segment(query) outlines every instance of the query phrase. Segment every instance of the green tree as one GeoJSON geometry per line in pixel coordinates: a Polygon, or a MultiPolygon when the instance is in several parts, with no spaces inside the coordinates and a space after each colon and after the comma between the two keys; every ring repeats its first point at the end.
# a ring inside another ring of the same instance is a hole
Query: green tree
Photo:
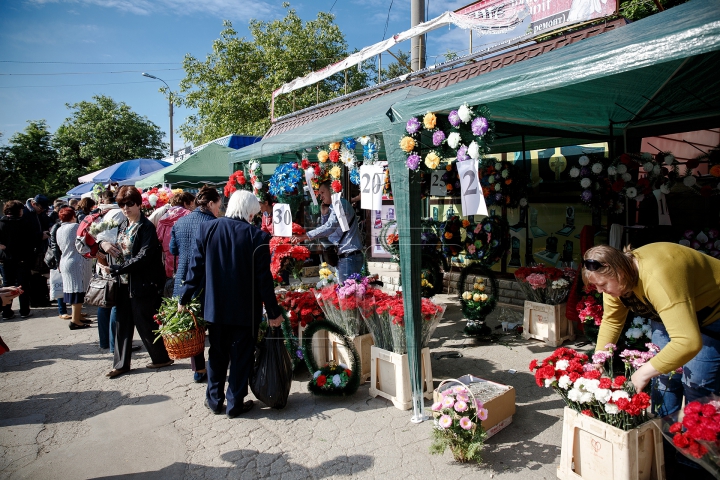
{"type": "Polygon", "coordinates": [[[8,145],[0,147],[0,199],[4,201],[13,199],[23,201],[40,193],[46,194],[50,199],[65,194],[65,182],[57,176],[58,168],[58,154],[52,143],[52,136],[45,120],[29,121],[24,131],[15,133],[10,139],[8,145]]]}
{"type": "Polygon", "coordinates": [[[71,186],[77,184],[77,177],[92,171],[106,167],[122,161],[138,158],[161,158],[167,146],[161,141],[164,133],[158,126],[145,117],[139,115],[123,102],[116,102],[110,97],[100,95],[92,97],[93,101],[86,101],[65,105],[71,110],[71,114],[56,131],[53,142],[59,153],[59,160],[62,171],[71,186]]]}
{"type": "Polygon", "coordinates": [[[384,59],[389,56],[394,59],[394,62],[388,64],[387,68],[382,70],[381,80],[384,81],[402,76],[411,72],[410,66],[411,62],[410,53],[402,50],[397,50],[399,51],[392,56],[383,54],[384,59]]]}
{"type": "MultiPolygon", "coordinates": [[[[270,126],[271,93],[283,84],[338,61],[349,54],[344,37],[331,14],[320,12],[316,19],[305,22],[285,2],[283,6],[287,11],[284,18],[267,22],[251,20],[249,26],[252,39],[239,38],[230,21],[224,21],[220,38],[213,42],[212,52],[202,61],[189,54],[185,57],[183,65],[187,76],[180,82],[180,91],[185,95],[177,102],[197,111],[179,129],[183,138],[196,144],[203,143],[228,134],[242,134],[263,135],[270,126]]],[[[345,94],[345,73],[340,73],[314,85],[277,97],[275,101],[275,117],[287,114],[345,94]]],[[[348,93],[367,86],[373,66],[367,64],[359,72],[357,68],[347,69],[348,93]]]]}

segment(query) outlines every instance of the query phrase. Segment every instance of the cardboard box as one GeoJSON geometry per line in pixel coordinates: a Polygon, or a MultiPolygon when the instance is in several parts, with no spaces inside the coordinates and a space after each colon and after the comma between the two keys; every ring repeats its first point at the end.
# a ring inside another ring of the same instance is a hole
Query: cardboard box
{"type": "MultiPolygon", "coordinates": [[[[457,379],[468,387],[474,393],[478,390],[484,389],[485,386],[491,385],[497,393],[489,398],[485,398],[481,395],[475,398],[484,402],[484,406],[488,411],[488,418],[481,423],[485,431],[488,439],[512,423],[512,418],[516,410],[515,403],[515,391],[512,386],[504,385],[477,377],[470,375],[465,375],[457,379]],[[472,388],[474,384],[476,388],[472,388]]],[[[434,403],[440,400],[440,389],[444,390],[456,386],[460,385],[456,382],[447,382],[433,392],[434,403]]]]}
{"type": "Polygon", "coordinates": [[[320,267],[318,266],[314,266],[310,267],[304,267],[302,273],[302,277],[319,277],[319,271],[320,267]]]}
{"type": "Polygon", "coordinates": [[[573,341],[575,338],[573,323],[566,318],[566,303],[555,305],[550,305],[528,301],[525,301],[524,307],[523,330],[523,338],[528,339],[530,338],[540,340],[553,347],[558,347],[562,345],[565,340],[573,341]]]}

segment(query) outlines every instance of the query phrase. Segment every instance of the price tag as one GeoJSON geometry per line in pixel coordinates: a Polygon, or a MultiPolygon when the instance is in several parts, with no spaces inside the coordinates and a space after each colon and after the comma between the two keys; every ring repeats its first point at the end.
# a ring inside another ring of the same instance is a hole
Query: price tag
{"type": "Polygon", "coordinates": [[[275,236],[288,237],[292,237],[292,215],[288,204],[284,204],[276,203],[273,207],[273,233],[275,236]]]}
{"type": "Polygon", "coordinates": [[[333,193],[331,197],[333,210],[339,222],[341,228],[343,232],[349,231],[349,226],[347,220],[346,215],[341,202],[342,197],[342,193],[340,192],[338,193],[333,193]]]}
{"type": "Polygon", "coordinates": [[[475,161],[467,161],[457,162],[458,176],[459,174],[461,185],[461,195],[462,207],[464,216],[475,215],[488,215],[487,207],[479,183],[477,166],[475,161]]]}
{"type": "Polygon", "coordinates": [[[435,170],[431,172],[430,181],[430,196],[447,196],[447,192],[446,185],[445,181],[442,179],[444,174],[446,173],[446,170],[435,170]]]}
{"type": "Polygon", "coordinates": [[[382,209],[382,192],[384,177],[384,170],[382,166],[376,165],[362,165],[360,168],[361,206],[362,209],[373,210],[377,211],[382,209]]]}
{"type": "Polygon", "coordinates": [[[665,195],[660,189],[655,189],[653,193],[657,201],[658,207],[658,213],[659,225],[671,225],[671,221],[668,209],[667,208],[667,203],[665,195]]]}
{"type": "Polygon", "coordinates": [[[313,179],[315,175],[313,170],[309,169],[308,168],[305,172],[306,185],[309,191],[314,205],[318,205],[318,204],[315,192],[313,188],[312,187],[312,179],[313,179]]]}

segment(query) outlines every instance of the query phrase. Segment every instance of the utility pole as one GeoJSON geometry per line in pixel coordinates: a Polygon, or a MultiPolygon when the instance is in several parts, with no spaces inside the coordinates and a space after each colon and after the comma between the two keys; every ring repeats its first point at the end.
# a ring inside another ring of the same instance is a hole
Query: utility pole
{"type": "MultiPolygon", "coordinates": [[[[417,71],[421,69],[425,68],[425,35],[419,35],[411,39],[411,66],[413,71],[417,71]]],[[[411,27],[414,27],[419,24],[425,22],[425,0],[411,0],[411,27]]]]}

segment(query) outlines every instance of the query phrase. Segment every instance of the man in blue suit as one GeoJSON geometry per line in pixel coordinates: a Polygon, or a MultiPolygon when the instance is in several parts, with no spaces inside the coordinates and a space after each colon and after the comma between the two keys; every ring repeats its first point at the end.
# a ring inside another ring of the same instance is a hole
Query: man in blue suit
{"type": "Polygon", "coordinates": [[[199,295],[205,318],[209,323],[209,339],[210,345],[207,369],[208,381],[205,405],[216,414],[222,413],[223,400],[227,400],[226,416],[233,418],[252,409],[253,401],[243,401],[248,392],[248,383],[253,367],[255,345],[264,303],[271,327],[279,326],[283,318],[274,293],[274,286],[270,269],[269,235],[251,224],[249,220],[261,210],[257,197],[247,191],[239,190],[231,196],[225,216],[200,225],[197,231],[192,255],[184,283],[180,289],[180,307],[187,304],[194,296],[199,295]],[[226,395],[224,390],[229,363],[230,370],[226,395]]]}

